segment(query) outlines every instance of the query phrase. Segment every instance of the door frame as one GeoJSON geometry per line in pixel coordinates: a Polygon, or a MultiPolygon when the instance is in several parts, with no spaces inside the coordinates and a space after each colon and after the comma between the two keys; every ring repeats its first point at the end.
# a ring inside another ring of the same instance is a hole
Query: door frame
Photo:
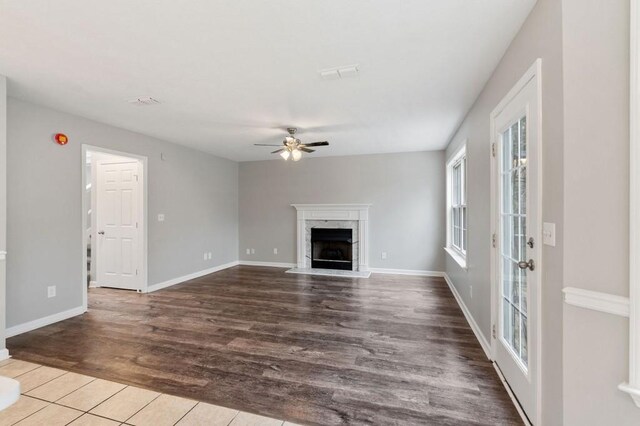
{"type": "MultiPolygon", "coordinates": [[[[522,90],[530,81],[535,79],[538,105],[537,136],[538,164],[536,164],[538,192],[536,203],[536,210],[538,221],[538,235],[534,236],[537,242],[536,263],[539,271],[543,272],[541,231],[542,227],[542,196],[543,192],[542,171],[543,145],[542,130],[542,59],[538,58],[512,88],[491,113],[490,118],[490,131],[489,146],[491,161],[491,175],[490,179],[491,191],[490,195],[491,207],[491,236],[498,235],[499,225],[497,208],[498,204],[498,155],[493,156],[494,146],[498,146],[496,138],[496,119],[504,109],[522,90]]],[[[542,384],[542,279],[542,273],[538,273],[535,285],[528,287],[537,289],[536,330],[536,383],[536,411],[535,416],[538,424],[541,420],[542,384]]],[[[492,246],[490,253],[491,301],[491,352],[494,363],[499,342],[497,334],[499,307],[497,303],[497,298],[500,293],[498,286],[499,258],[496,248],[492,246]]]]}
{"type": "Polygon", "coordinates": [[[81,187],[82,233],[82,280],[83,308],[85,312],[88,307],[88,302],[87,279],[88,274],[87,263],[87,252],[86,243],[88,239],[87,226],[87,215],[85,208],[87,201],[87,194],[86,187],[89,182],[91,177],[87,176],[86,163],[87,152],[96,152],[132,158],[139,161],[141,166],[140,176],[142,181],[142,213],[141,217],[142,223],[141,229],[142,235],[142,243],[140,248],[141,268],[140,275],[141,287],[140,292],[145,293],[148,291],[148,181],[147,177],[148,163],[148,157],[86,144],[82,144],[81,151],[81,163],[82,183],[81,187]]]}

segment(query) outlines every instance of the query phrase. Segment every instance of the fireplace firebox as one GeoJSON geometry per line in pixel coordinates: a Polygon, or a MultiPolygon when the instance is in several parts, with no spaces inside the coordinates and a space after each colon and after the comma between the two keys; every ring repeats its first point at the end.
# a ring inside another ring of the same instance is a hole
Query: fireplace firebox
{"type": "Polygon", "coordinates": [[[353,269],[352,247],[353,243],[352,234],[352,229],[311,228],[311,264],[312,268],[328,269],[349,270],[353,269]]]}

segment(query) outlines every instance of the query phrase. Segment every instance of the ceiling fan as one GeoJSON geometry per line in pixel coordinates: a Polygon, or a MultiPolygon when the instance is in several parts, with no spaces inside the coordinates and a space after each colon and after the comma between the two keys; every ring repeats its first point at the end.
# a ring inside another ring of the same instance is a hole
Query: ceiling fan
{"type": "Polygon", "coordinates": [[[280,149],[273,151],[272,154],[279,154],[284,160],[288,160],[290,156],[293,161],[299,161],[302,156],[302,152],[311,153],[315,151],[314,149],[309,149],[309,147],[328,146],[329,142],[326,141],[301,144],[300,139],[295,138],[294,134],[295,134],[298,128],[287,128],[289,135],[283,141],[283,145],[263,144],[253,144],[256,146],[265,146],[280,147],[280,149]]]}

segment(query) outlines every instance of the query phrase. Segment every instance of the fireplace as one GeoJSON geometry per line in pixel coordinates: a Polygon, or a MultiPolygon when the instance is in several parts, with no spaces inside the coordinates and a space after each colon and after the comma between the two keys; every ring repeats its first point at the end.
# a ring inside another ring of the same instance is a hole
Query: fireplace
{"type": "Polygon", "coordinates": [[[311,228],[311,264],[312,268],[345,270],[353,270],[353,242],[352,229],[332,228],[311,228]]]}
{"type": "Polygon", "coordinates": [[[368,216],[370,204],[291,204],[297,210],[297,262],[295,267],[285,272],[290,273],[365,278],[370,277],[369,264],[369,249],[368,216]]]}

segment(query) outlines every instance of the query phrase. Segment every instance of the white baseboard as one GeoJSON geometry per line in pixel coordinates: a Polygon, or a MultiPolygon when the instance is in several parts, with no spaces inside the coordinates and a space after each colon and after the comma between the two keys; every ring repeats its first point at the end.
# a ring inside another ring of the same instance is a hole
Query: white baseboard
{"type": "Polygon", "coordinates": [[[8,359],[11,358],[9,354],[9,352],[7,348],[0,350],[0,361],[3,361],[8,359]]]}
{"type": "Polygon", "coordinates": [[[468,309],[465,304],[457,290],[446,273],[444,273],[444,277],[450,289],[462,311],[466,319],[480,344],[486,355],[489,360],[493,359],[492,358],[491,353],[491,347],[468,309]]]}
{"type": "Polygon", "coordinates": [[[293,268],[297,265],[293,263],[272,262],[256,261],[240,260],[238,265],[253,266],[275,267],[280,268],[293,268]]]}
{"type": "Polygon", "coordinates": [[[177,284],[197,278],[232,267],[239,264],[238,260],[224,264],[220,265],[176,278],[152,285],[148,287],[146,292],[148,293],[157,291],[177,284]]]}
{"type": "Polygon", "coordinates": [[[398,269],[378,268],[368,268],[372,273],[387,274],[408,275],[417,276],[440,277],[444,277],[446,273],[439,271],[417,270],[398,269]]]}
{"type": "Polygon", "coordinates": [[[27,332],[64,320],[68,319],[75,316],[80,315],[86,312],[84,307],[81,306],[35,320],[15,326],[6,329],[5,334],[6,337],[12,337],[27,332]]]}

